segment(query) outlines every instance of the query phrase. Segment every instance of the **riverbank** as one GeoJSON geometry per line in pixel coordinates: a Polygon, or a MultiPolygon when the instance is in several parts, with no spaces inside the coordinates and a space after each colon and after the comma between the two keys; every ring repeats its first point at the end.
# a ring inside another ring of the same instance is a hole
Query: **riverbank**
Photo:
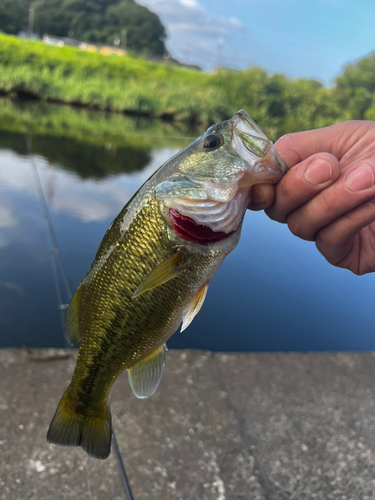
{"type": "Polygon", "coordinates": [[[39,41],[23,40],[12,36],[0,35],[0,93],[8,96],[84,106],[94,109],[132,114],[139,116],[163,118],[169,120],[193,123],[205,123],[221,120],[230,113],[230,107],[225,101],[223,93],[219,89],[210,87],[210,76],[201,72],[184,70],[167,63],[155,63],[128,55],[124,57],[113,57],[95,53],[84,52],[77,48],[49,46],[39,41]]]}
{"type": "Polygon", "coordinates": [[[182,122],[195,126],[213,124],[231,116],[239,109],[244,108],[263,129],[268,136],[274,140],[284,133],[325,126],[347,118],[353,117],[343,96],[336,88],[326,88],[318,81],[305,79],[293,80],[281,74],[269,75],[263,68],[255,67],[240,71],[221,69],[212,74],[175,67],[168,62],[157,63],[127,55],[123,57],[113,57],[100,54],[84,52],[76,48],[49,46],[39,41],[24,40],[0,34],[0,95],[70,105],[144,117],[160,118],[167,121],[182,122]]]}
{"type": "MultiPolygon", "coordinates": [[[[232,500],[305,500],[372,499],[375,488],[375,400],[374,387],[375,355],[371,353],[339,353],[225,354],[196,351],[169,351],[162,381],[156,394],[147,401],[135,400],[125,376],[121,376],[113,391],[111,406],[114,426],[135,499],[232,500]]],[[[42,498],[46,500],[76,498],[123,500],[123,495],[113,454],[105,462],[88,459],[83,450],[57,447],[46,443],[45,433],[58,401],[71,376],[72,363],[67,359],[39,362],[30,360],[23,351],[2,349],[0,353],[0,446],[0,499],[42,498]]],[[[41,355],[56,355],[56,351],[42,350],[41,355]]]]}

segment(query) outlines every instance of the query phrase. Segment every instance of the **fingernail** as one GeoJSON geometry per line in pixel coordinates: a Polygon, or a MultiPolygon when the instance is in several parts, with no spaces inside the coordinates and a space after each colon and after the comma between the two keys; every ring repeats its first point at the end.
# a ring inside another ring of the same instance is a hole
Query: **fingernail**
{"type": "Polygon", "coordinates": [[[371,167],[366,164],[362,164],[354,170],[350,172],[346,178],[345,182],[349,190],[356,192],[364,190],[370,188],[374,185],[374,175],[371,167]]]}
{"type": "Polygon", "coordinates": [[[260,204],[265,202],[265,198],[262,193],[260,189],[255,186],[254,185],[252,192],[252,202],[256,204],[260,204]]]}
{"type": "Polygon", "coordinates": [[[305,171],[304,176],[305,180],[311,184],[317,186],[329,182],[332,178],[332,170],[330,164],[326,160],[320,159],[316,159],[310,164],[308,166],[305,171]]]}

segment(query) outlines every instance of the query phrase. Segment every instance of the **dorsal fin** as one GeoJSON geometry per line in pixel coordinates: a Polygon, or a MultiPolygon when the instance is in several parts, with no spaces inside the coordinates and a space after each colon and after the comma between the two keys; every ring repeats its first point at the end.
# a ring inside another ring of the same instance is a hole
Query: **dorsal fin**
{"type": "Polygon", "coordinates": [[[166,345],[164,344],[151,353],[151,354],[128,370],[129,382],[134,394],[138,398],[144,399],[154,394],[160,382],[165,364],[165,357],[166,345]]]}
{"type": "Polygon", "coordinates": [[[68,308],[66,316],[65,333],[69,341],[72,346],[81,340],[81,334],[79,330],[79,314],[81,298],[82,289],[84,285],[81,284],[77,289],[72,298],[68,308]]]}
{"type": "Polygon", "coordinates": [[[188,327],[200,310],[203,304],[207,294],[208,287],[208,283],[204,284],[198,292],[194,297],[187,308],[185,310],[182,316],[183,321],[180,332],[184,331],[188,327]]]}
{"type": "Polygon", "coordinates": [[[177,276],[187,268],[182,264],[183,252],[179,251],[174,254],[170,257],[166,259],[157,266],[154,270],[150,272],[138,287],[134,293],[132,297],[133,299],[138,296],[145,292],[157,287],[173,278],[177,276]]]}

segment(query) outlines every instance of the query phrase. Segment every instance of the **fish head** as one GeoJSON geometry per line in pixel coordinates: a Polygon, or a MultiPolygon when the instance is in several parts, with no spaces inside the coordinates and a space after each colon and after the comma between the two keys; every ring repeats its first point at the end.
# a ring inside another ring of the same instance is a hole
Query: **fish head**
{"type": "MultiPolygon", "coordinates": [[[[230,119],[212,126],[190,145],[173,158],[164,181],[158,184],[155,189],[156,197],[163,201],[169,212],[169,217],[177,231],[188,226],[189,234],[201,231],[206,228],[205,235],[211,234],[212,239],[203,240],[193,235],[190,241],[203,244],[230,236],[239,229],[246,209],[251,200],[252,186],[261,183],[277,183],[287,171],[286,163],[280,158],[273,145],[260,128],[243,109],[230,119]]],[[[178,234],[183,237],[187,236],[182,229],[178,234]]]]}

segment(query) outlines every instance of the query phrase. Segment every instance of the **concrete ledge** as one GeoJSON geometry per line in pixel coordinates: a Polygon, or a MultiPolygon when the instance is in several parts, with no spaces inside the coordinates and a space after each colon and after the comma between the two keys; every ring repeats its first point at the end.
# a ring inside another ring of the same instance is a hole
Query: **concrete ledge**
{"type": "MultiPolygon", "coordinates": [[[[169,351],[164,375],[157,393],[146,402],[134,399],[125,376],[120,377],[113,390],[111,406],[114,426],[135,499],[192,500],[294,500],[315,499],[366,500],[375,499],[375,354],[224,354],[195,351],[169,351]]],[[[20,350],[0,350],[0,500],[52,500],[74,498],[93,500],[124,499],[115,460],[112,455],[104,462],[91,459],[80,449],[63,448],[45,443],[45,434],[60,397],[70,380],[73,361],[55,359],[64,351],[44,350],[41,355],[55,355],[54,361],[35,362],[20,350]]]]}

